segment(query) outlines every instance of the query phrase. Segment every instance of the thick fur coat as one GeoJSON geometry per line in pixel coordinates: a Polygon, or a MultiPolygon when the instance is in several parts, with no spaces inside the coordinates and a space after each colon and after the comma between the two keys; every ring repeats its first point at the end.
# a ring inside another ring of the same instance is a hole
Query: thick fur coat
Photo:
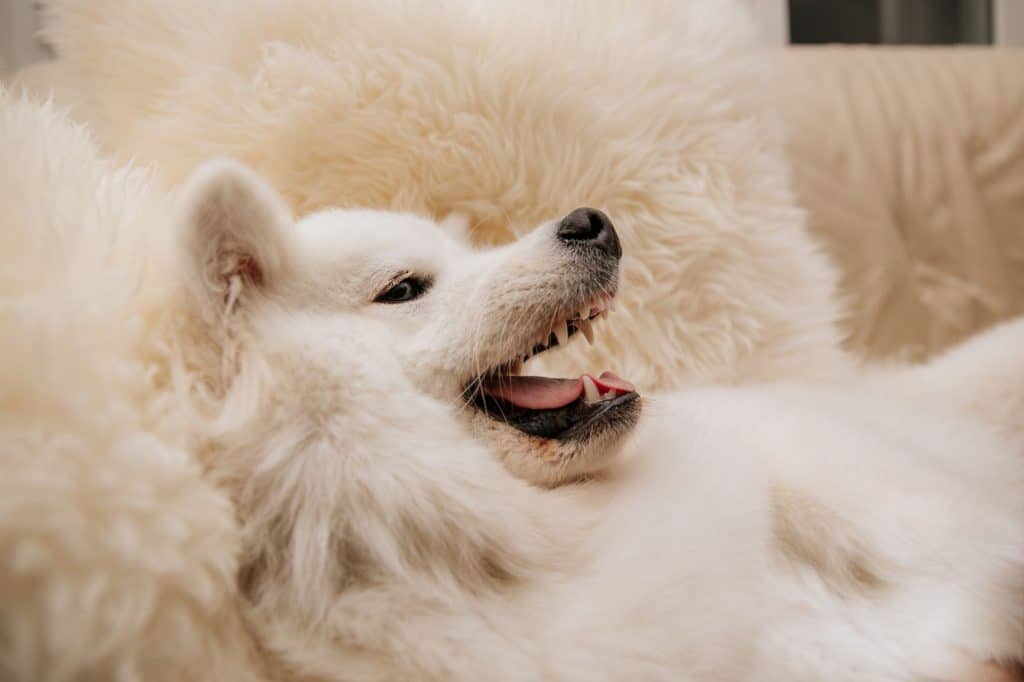
{"type": "Polygon", "coordinates": [[[385,2],[233,3],[57,0],[49,30],[83,88],[80,112],[108,152],[153,162],[155,177],[99,159],[86,133],[52,110],[2,96],[3,287],[0,665],[23,679],[498,679],[890,680],[973,679],[985,659],[1020,657],[1020,495],[1018,324],[930,367],[877,373],[856,381],[862,399],[835,388],[700,392],[649,401],[637,435],[542,446],[459,401],[464,382],[523,348],[557,316],[530,303],[565,296],[574,312],[599,294],[552,239],[550,220],[586,203],[613,215],[624,248],[618,306],[591,350],[576,342],[531,367],[612,366],[646,390],[691,382],[826,378],[846,387],[851,363],[838,346],[833,270],[805,234],[771,122],[760,112],[765,84],[742,11],[716,0],[543,4],[385,2]],[[511,244],[482,255],[440,232],[432,220],[396,214],[313,212],[331,206],[399,209],[460,224],[475,242],[511,244]],[[409,308],[372,306],[406,270],[426,272],[433,292],[409,308]],[[241,158],[260,173],[228,162],[192,169],[217,153],[241,158]],[[794,410],[816,415],[797,436],[794,410]],[[989,423],[966,421],[964,408],[976,409],[989,423]],[[920,612],[932,627],[913,631],[920,612]],[[571,38],[604,34],[601,44],[571,38]],[[570,274],[580,286],[557,289],[570,274]]]}
{"type": "Polygon", "coordinates": [[[232,620],[239,543],[232,504],[214,486],[203,481],[189,434],[198,417],[183,398],[191,392],[169,339],[176,314],[171,258],[173,203],[140,171],[100,161],[87,134],[51,108],[31,105],[0,90],[0,200],[2,211],[2,356],[0,451],[0,630],[3,642],[0,670],[23,680],[192,678],[220,669],[218,661],[246,655],[234,649],[244,639],[219,637],[221,624],[232,620]]]}
{"type": "Polygon", "coordinates": [[[549,222],[512,246],[477,254],[419,217],[368,212],[325,212],[295,223],[276,193],[248,169],[225,161],[204,167],[173,197],[153,188],[143,174],[98,161],[85,134],[52,111],[3,96],[0,139],[11,160],[4,179],[4,406],[0,533],[0,663],[15,679],[592,680],[983,680],[986,660],[1021,656],[1024,458],[1013,433],[962,417],[962,404],[913,399],[958,388],[966,366],[990,379],[967,396],[980,403],[1014,394],[1023,324],[1010,325],[926,368],[873,375],[850,384],[699,390],[651,399],[633,439],[593,432],[550,450],[461,401],[460,384],[535,336],[534,326],[553,323],[541,309],[594,294],[549,285],[568,276],[585,286],[597,271],[556,240],[549,222]],[[551,476],[509,466],[512,457],[573,457],[592,480],[550,488],[551,476]],[[391,272],[416,272],[433,282],[420,299],[399,306],[379,303],[394,284],[391,272]],[[990,375],[992,359],[1002,360],[1003,376],[990,375]]]}
{"type": "Polygon", "coordinates": [[[105,149],[154,164],[164,179],[175,184],[206,158],[225,154],[249,164],[279,190],[297,215],[332,206],[402,210],[436,218],[462,212],[476,242],[503,243],[582,204],[612,214],[624,244],[622,315],[609,321],[612,331],[598,348],[569,348],[548,369],[582,371],[587,366],[614,365],[644,388],[666,388],[697,379],[727,381],[832,374],[848,363],[839,346],[836,272],[809,237],[791,192],[781,142],[771,116],[769,60],[756,48],[751,20],[734,0],[592,0],[510,2],[325,0],[226,2],[190,0],[54,0],[48,31],[80,93],[80,113],[95,129],[105,149]]]}

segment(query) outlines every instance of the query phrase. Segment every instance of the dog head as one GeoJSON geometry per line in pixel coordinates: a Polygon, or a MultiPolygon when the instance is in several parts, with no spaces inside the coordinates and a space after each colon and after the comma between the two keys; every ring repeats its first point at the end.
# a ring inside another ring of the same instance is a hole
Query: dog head
{"type": "Polygon", "coordinates": [[[339,399],[382,401],[365,386],[371,367],[356,376],[343,376],[344,363],[316,364],[333,338],[371,348],[373,357],[386,355],[420,394],[446,404],[460,422],[513,473],[534,483],[552,485],[599,470],[609,461],[640,415],[640,400],[632,385],[608,371],[566,380],[522,375],[531,358],[585,338],[593,343],[595,329],[611,309],[617,285],[621,247],[611,221],[600,211],[583,207],[561,219],[540,226],[514,244],[483,251],[474,250],[432,222],[409,215],[370,211],[323,211],[294,222],[273,190],[248,170],[230,161],[211,162],[196,172],[187,191],[185,223],[190,286],[218,371],[213,384],[231,385],[241,359],[272,356],[287,363],[290,374],[309,374],[290,383],[313,414],[329,412],[339,399]]]}
{"type": "Polygon", "coordinates": [[[550,484],[573,468],[546,460],[534,468],[515,464],[548,451],[598,468],[604,456],[637,417],[636,394],[621,381],[610,377],[562,382],[520,377],[517,365],[524,357],[589,332],[614,292],[618,248],[605,218],[593,212],[574,213],[570,220],[543,226],[516,245],[477,254],[429,222],[408,216],[370,212],[323,212],[294,222],[275,193],[246,168],[222,160],[199,169],[185,189],[181,219],[184,291],[180,355],[205,413],[197,450],[211,478],[232,495],[241,525],[240,586],[256,616],[267,650],[280,652],[289,665],[348,666],[360,655],[391,662],[392,654],[367,652],[355,630],[378,626],[391,631],[427,603],[431,614],[460,603],[466,593],[497,591],[557,568],[585,522],[558,501],[576,490],[544,491],[520,479],[528,475],[550,484]],[[387,599],[372,598],[384,585],[387,599]]]}

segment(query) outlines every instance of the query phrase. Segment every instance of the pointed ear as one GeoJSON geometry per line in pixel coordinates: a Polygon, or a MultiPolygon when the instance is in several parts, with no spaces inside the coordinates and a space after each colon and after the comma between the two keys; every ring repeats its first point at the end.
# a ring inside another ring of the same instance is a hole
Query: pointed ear
{"type": "Polygon", "coordinates": [[[183,240],[189,284],[199,299],[203,317],[212,322],[230,315],[237,307],[266,292],[282,275],[287,266],[290,231],[293,221],[284,203],[270,186],[245,166],[230,160],[214,160],[206,163],[193,172],[185,187],[183,197],[183,240]]]}

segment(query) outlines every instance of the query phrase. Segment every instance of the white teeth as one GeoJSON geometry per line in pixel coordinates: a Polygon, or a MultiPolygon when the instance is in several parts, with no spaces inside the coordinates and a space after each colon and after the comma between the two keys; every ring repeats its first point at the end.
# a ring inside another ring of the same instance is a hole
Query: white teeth
{"type": "Polygon", "coordinates": [[[610,390],[601,395],[601,400],[607,400],[616,397],[617,393],[616,393],[615,389],[608,389],[610,390]]]}
{"type": "Polygon", "coordinates": [[[580,330],[586,338],[588,342],[592,345],[594,342],[594,336],[591,324],[589,320],[584,319],[580,321],[579,326],[580,330]]]}
{"type": "MultiPolygon", "coordinates": [[[[609,296],[602,294],[600,298],[581,308],[578,313],[578,319],[571,319],[572,324],[587,340],[590,344],[594,344],[594,338],[593,325],[603,319],[607,318],[611,300],[609,296]]],[[[552,345],[552,336],[554,336],[558,346],[566,346],[570,340],[570,320],[557,323],[550,331],[539,333],[533,340],[529,349],[524,353],[523,361],[529,360],[531,356],[535,354],[533,349],[539,346],[542,349],[546,349],[552,345]]]]}
{"type": "Polygon", "coordinates": [[[560,346],[566,345],[569,337],[567,325],[565,322],[559,322],[556,326],[554,331],[560,346]]]}
{"type": "Polygon", "coordinates": [[[599,390],[593,380],[589,376],[585,375],[582,378],[584,390],[584,398],[587,403],[591,403],[599,401],[601,398],[599,390]]]}

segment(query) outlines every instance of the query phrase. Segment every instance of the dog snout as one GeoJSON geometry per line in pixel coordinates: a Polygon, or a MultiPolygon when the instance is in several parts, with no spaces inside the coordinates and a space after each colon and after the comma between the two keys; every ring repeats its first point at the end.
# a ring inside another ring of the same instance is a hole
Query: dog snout
{"type": "Polygon", "coordinates": [[[582,207],[571,212],[559,223],[556,234],[559,239],[568,244],[584,246],[600,250],[606,255],[616,259],[621,258],[622,250],[616,231],[610,219],[602,211],[587,207],[582,207]]]}

